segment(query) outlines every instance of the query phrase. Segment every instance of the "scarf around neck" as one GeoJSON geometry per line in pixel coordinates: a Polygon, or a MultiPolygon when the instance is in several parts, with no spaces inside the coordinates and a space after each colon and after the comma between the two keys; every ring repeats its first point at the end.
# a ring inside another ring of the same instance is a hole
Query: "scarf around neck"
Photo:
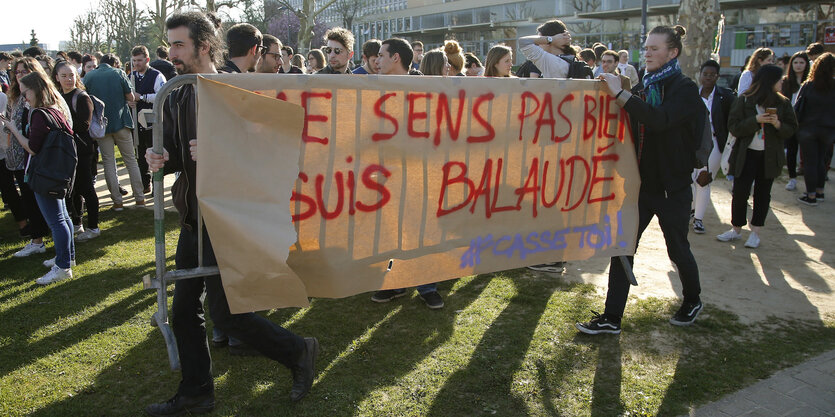
{"type": "Polygon", "coordinates": [[[657,107],[662,103],[661,88],[661,81],[665,80],[673,76],[681,73],[681,69],[677,60],[677,58],[674,58],[655,71],[645,75],[644,79],[644,83],[646,91],[646,100],[653,108],[657,107]]]}

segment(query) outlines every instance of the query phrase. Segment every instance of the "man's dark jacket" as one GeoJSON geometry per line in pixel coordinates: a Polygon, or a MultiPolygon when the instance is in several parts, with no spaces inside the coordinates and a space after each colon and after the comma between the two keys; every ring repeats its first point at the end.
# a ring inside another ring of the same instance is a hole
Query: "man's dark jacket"
{"type": "Polygon", "coordinates": [[[188,142],[190,138],[197,138],[197,125],[196,92],[193,85],[188,84],[178,88],[169,95],[164,105],[163,137],[165,149],[169,152],[169,159],[164,168],[165,173],[181,172],[171,189],[174,204],[180,215],[180,225],[190,230],[197,230],[198,208],[196,193],[196,162],[191,159],[188,142]]]}
{"type": "Polygon", "coordinates": [[[720,152],[723,152],[728,139],[728,117],[730,113],[731,107],[737,95],[732,90],[717,86],[716,85],[711,110],[711,116],[714,132],[720,152]]]}
{"type": "Polygon", "coordinates": [[[689,186],[692,182],[691,174],[698,164],[695,151],[699,148],[705,123],[706,111],[697,86],[692,80],[679,73],[662,81],[662,104],[655,109],[639,97],[645,88],[641,82],[633,90],[633,96],[629,98],[624,107],[630,116],[633,137],[637,156],[640,151],[639,168],[643,189],[650,191],[662,191],[671,193],[689,186]],[[643,149],[639,151],[640,132],[643,125],[644,130],[643,149]]]}
{"type": "Polygon", "coordinates": [[[152,61],[149,65],[159,71],[165,76],[167,81],[169,81],[176,76],[176,70],[172,63],[166,60],[160,59],[152,61]]]}
{"type": "Polygon", "coordinates": [[[316,72],[315,74],[352,74],[350,70],[346,64],[346,70],[341,72],[336,72],[333,68],[329,65],[316,72]]]}

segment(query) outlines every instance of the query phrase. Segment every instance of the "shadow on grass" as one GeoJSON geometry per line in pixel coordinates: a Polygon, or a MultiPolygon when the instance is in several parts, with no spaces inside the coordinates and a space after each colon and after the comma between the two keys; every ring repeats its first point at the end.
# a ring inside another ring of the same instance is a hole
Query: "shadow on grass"
{"type": "Polygon", "coordinates": [[[532,341],[534,332],[553,292],[558,287],[552,283],[548,288],[526,285],[523,279],[516,279],[511,282],[516,288],[516,293],[499,315],[492,321],[470,357],[468,365],[450,375],[435,398],[427,415],[436,416],[490,414],[503,415],[514,415],[527,408],[523,398],[512,391],[514,384],[514,375],[520,368],[532,341]],[[499,398],[488,398],[481,395],[485,391],[499,394],[499,398]]]}
{"type": "MultiPolygon", "coordinates": [[[[108,271],[74,279],[48,288],[44,293],[30,301],[0,313],[0,322],[15,325],[4,325],[0,331],[0,337],[8,338],[11,342],[0,348],[0,375],[4,375],[13,370],[33,362],[40,358],[73,345],[87,338],[91,335],[119,325],[155,302],[155,298],[151,292],[136,292],[92,315],[86,317],[78,323],[34,342],[28,342],[35,332],[67,317],[82,313],[86,309],[102,301],[112,293],[137,285],[135,281],[111,280],[113,272],[108,271]]],[[[126,276],[137,277],[140,272],[148,269],[148,264],[123,271],[126,276]]]]}

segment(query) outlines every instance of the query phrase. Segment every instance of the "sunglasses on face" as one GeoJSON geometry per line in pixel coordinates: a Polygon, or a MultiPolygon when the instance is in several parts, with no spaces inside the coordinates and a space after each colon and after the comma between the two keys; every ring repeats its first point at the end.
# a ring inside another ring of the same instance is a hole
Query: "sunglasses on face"
{"type": "Polygon", "coordinates": [[[340,54],[345,50],[341,48],[339,48],[323,47],[322,50],[324,53],[329,54],[332,52],[335,54],[339,55],[340,54]]]}

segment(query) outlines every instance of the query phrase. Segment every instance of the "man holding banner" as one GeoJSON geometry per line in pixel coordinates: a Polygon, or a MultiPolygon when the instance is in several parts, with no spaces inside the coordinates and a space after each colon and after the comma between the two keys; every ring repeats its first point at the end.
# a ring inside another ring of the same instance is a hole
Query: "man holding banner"
{"type": "MultiPolygon", "coordinates": [[[[641,181],[638,203],[639,219],[637,240],[655,215],[664,235],[669,256],[676,266],[682,283],[684,300],[682,306],[670,321],[672,325],[687,326],[693,323],[703,307],[701,300],[698,268],[687,239],[690,207],[692,201],[691,176],[696,160],[695,152],[699,147],[705,120],[705,112],[696,84],[682,74],[677,59],[683,49],[682,40],[686,30],[680,26],[671,27],[659,26],[650,31],[645,43],[647,72],[642,84],[636,87],[634,96],[624,89],[618,76],[610,73],[601,74],[599,78],[604,81],[608,91],[631,117],[641,181]]],[[[597,314],[588,322],[575,324],[579,331],[589,334],[620,334],[621,322],[630,286],[623,263],[617,257],[613,257],[610,264],[608,290],[604,314],[597,314]]],[[[634,257],[628,257],[631,266],[634,257]]]]}
{"type": "MultiPolygon", "coordinates": [[[[267,357],[283,364],[292,370],[293,383],[290,393],[291,400],[299,401],[311,390],[314,377],[314,362],[319,350],[318,341],[314,338],[302,338],[266,319],[253,313],[231,314],[220,275],[176,281],[172,311],[172,326],[176,339],[182,371],[182,379],[176,394],[167,401],[148,406],[145,411],[152,416],[167,416],[210,412],[214,407],[214,388],[203,314],[203,301],[204,295],[215,324],[231,336],[241,339],[267,357]]],[[[150,169],[155,172],[165,166],[167,172],[181,172],[172,189],[174,202],[180,214],[181,230],[175,260],[178,269],[198,267],[198,203],[196,193],[197,122],[196,94],[194,85],[185,85],[171,94],[164,106],[166,116],[163,129],[166,150],[161,156],[148,149],[146,157],[150,169]]],[[[166,25],[171,58],[179,74],[216,73],[216,63],[221,57],[220,40],[216,33],[220,22],[196,11],[169,16],[166,25]]],[[[205,226],[202,231],[203,263],[208,266],[217,264],[205,226]]]]}

